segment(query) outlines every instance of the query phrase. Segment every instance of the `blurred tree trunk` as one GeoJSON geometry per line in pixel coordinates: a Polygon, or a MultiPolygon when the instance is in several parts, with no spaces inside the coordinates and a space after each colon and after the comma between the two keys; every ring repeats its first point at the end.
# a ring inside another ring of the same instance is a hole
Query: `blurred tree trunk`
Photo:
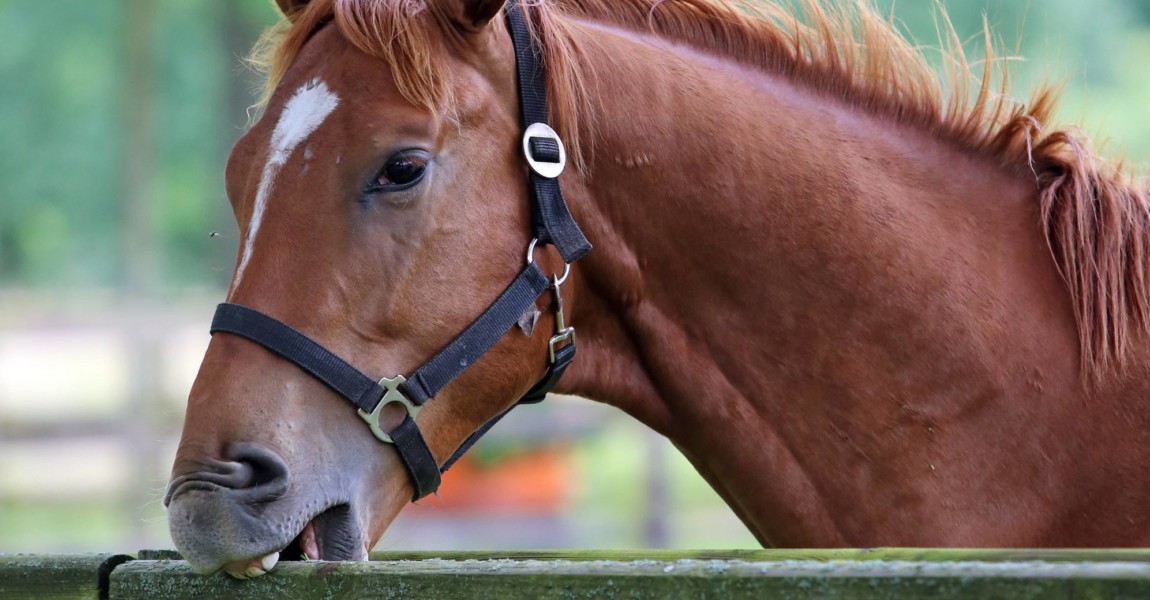
{"type": "Polygon", "coordinates": [[[124,51],[125,79],[122,102],[122,124],[126,140],[122,175],[124,190],[121,209],[121,241],[123,256],[122,292],[128,298],[156,292],[160,248],[157,243],[157,220],[154,193],[154,156],[156,148],[153,124],[156,92],[154,31],[156,3],[152,0],[125,0],[124,51]]]}
{"type": "Polygon", "coordinates": [[[222,5],[220,28],[229,61],[227,72],[231,75],[227,80],[225,88],[228,114],[232,128],[231,134],[225,137],[225,155],[238,136],[248,127],[248,110],[256,100],[255,93],[261,83],[255,73],[242,64],[262,32],[261,25],[252,21],[239,2],[227,2],[222,5]]]}
{"type": "Polygon", "coordinates": [[[158,200],[155,196],[155,152],[154,105],[156,101],[156,4],[154,0],[125,0],[123,45],[125,74],[122,121],[126,144],[123,157],[123,194],[121,210],[121,245],[123,254],[122,307],[131,317],[131,324],[125,331],[130,373],[127,408],[123,420],[134,461],[130,487],[123,500],[122,514],[129,525],[133,542],[138,548],[148,540],[147,528],[142,516],[142,508],[155,499],[155,477],[162,467],[159,462],[160,448],[155,435],[161,392],[160,376],[163,327],[157,318],[155,304],[159,285],[158,200]]]}
{"type": "MultiPolygon", "coordinates": [[[[222,189],[223,176],[227,158],[234,143],[249,126],[249,110],[256,101],[256,93],[261,83],[255,73],[243,63],[262,30],[262,24],[255,20],[241,2],[229,1],[221,4],[221,9],[216,12],[218,23],[217,30],[227,63],[223,73],[227,75],[223,85],[226,130],[217,134],[218,148],[219,181],[222,189]]],[[[220,199],[213,202],[210,211],[213,230],[222,234],[211,242],[211,264],[221,273],[221,285],[227,285],[238,247],[239,233],[227,200],[222,193],[220,199]]]]}
{"type": "Polygon", "coordinates": [[[643,542],[645,548],[669,548],[671,540],[670,522],[672,508],[669,496],[669,475],[667,451],[670,442],[652,430],[644,428],[644,439],[646,450],[645,482],[646,486],[646,503],[643,530],[643,542]]]}

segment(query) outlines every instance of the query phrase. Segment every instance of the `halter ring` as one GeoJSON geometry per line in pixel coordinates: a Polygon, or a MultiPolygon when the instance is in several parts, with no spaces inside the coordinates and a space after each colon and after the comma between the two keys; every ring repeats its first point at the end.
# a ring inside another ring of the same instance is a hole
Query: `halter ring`
{"type": "MultiPolygon", "coordinates": [[[[534,252],[539,240],[537,238],[533,238],[529,244],[526,256],[526,264],[531,265],[534,261],[534,252]]],[[[567,279],[571,270],[571,265],[568,263],[564,263],[564,273],[552,284],[556,287],[563,284],[567,279]]]]}

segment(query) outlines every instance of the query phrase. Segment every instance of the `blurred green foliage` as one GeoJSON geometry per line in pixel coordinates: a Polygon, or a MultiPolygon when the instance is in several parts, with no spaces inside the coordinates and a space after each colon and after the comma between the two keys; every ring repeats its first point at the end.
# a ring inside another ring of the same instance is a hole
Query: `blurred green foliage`
{"type": "MultiPolygon", "coordinates": [[[[226,285],[234,262],[237,232],[223,192],[222,173],[229,146],[241,132],[257,83],[239,62],[260,31],[277,18],[270,0],[0,0],[0,243],[0,287],[119,287],[129,281],[133,252],[151,255],[152,291],[226,285]]],[[[971,41],[972,56],[978,57],[979,32],[984,14],[1008,47],[1027,59],[1015,64],[1018,97],[1037,81],[1050,75],[1068,80],[1063,119],[1086,124],[1085,129],[1120,141],[1108,153],[1131,156],[1137,163],[1150,154],[1150,118],[1143,114],[1150,98],[1145,59],[1150,58],[1150,0],[944,0],[959,37],[971,41]]],[[[933,3],[926,0],[875,0],[922,46],[938,46],[933,3]]]]}
{"type": "Polygon", "coordinates": [[[239,60],[262,30],[278,16],[269,0],[157,0],[131,1],[11,0],[0,4],[0,157],[0,285],[104,287],[119,285],[125,278],[123,258],[135,235],[159,240],[145,251],[155,252],[160,283],[167,286],[226,283],[234,259],[234,243],[211,243],[209,231],[235,231],[223,191],[222,175],[228,149],[246,122],[245,110],[254,100],[255,78],[242,70],[239,60]],[[126,230],[127,187],[139,186],[153,205],[146,232],[126,230]],[[149,169],[135,174],[126,163],[133,159],[128,147],[133,128],[142,132],[149,169]],[[142,5],[147,14],[130,18],[142,5]]]}

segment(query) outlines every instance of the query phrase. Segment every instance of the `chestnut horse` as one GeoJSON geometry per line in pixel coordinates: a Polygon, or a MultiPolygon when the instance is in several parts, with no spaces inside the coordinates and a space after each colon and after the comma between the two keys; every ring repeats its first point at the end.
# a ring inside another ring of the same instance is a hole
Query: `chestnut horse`
{"type": "MultiPolygon", "coordinates": [[[[801,19],[774,5],[714,0],[515,0],[530,26],[547,78],[550,110],[571,163],[558,179],[575,219],[595,247],[562,284],[567,321],[578,329],[579,356],[555,389],[615,405],[672,440],[765,546],[1126,546],[1150,543],[1150,268],[1150,204],[1145,193],[1069,133],[1045,128],[1055,96],[1041,89],[1027,106],[1007,98],[989,76],[973,80],[960,48],[950,46],[946,90],[919,52],[861,1],[803,0],[801,19]]],[[[235,145],[226,172],[227,193],[243,235],[228,300],[289,325],[367,374],[410,373],[474,321],[522,268],[532,225],[513,43],[499,0],[279,0],[287,20],[270,42],[270,95],[262,117],[235,145]]],[[[377,440],[347,402],[295,364],[238,335],[216,334],[193,387],[166,501],[174,543],[197,570],[259,576],[284,556],[361,560],[417,490],[394,448],[377,440]]],[[[539,323],[501,331],[495,346],[420,411],[416,422],[437,465],[544,376],[556,306],[542,293],[539,323]]],[[[565,267],[555,247],[542,245],[534,257],[548,276],[565,267]]],[[[382,415],[385,432],[407,416],[397,402],[382,415]]]]}

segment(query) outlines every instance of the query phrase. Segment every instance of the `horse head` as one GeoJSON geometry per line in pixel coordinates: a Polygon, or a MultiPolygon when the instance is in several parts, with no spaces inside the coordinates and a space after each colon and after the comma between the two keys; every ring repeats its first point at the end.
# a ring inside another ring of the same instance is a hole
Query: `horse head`
{"type": "MultiPolygon", "coordinates": [[[[473,322],[533,257],[540,272],[562,272],[563,260],[551,249],[527,250],[532,225],[514,51],[508,25],[499,17],[503,0],[444,0],[398,3],[276,0],[293,25],[284,46],[296,46],[285,63],[259,121],[235,144],[226,169],[227,193],[243,236],[227,300],[291,328],[366,374],[411,373],[473,322]]],[[[280,554],[333,560],[363,559],[406,502],[423,494],[398,453],[377,439],[349,404],[331,388],[276,352],[240,335],[214,335],[190,394],[184,428],[166,498],[171,532],[178,548],[197,571],[254,575],[270,569],[280,554]]],[[[417,414],[418,429],[438,467],[482,424],[505,411],[545,374],[549,335],[503,332],[487,353],[417,414]]],[[[415,413],[405,403],[379,399],[378,430],[393,431],[415,413]]]]}

